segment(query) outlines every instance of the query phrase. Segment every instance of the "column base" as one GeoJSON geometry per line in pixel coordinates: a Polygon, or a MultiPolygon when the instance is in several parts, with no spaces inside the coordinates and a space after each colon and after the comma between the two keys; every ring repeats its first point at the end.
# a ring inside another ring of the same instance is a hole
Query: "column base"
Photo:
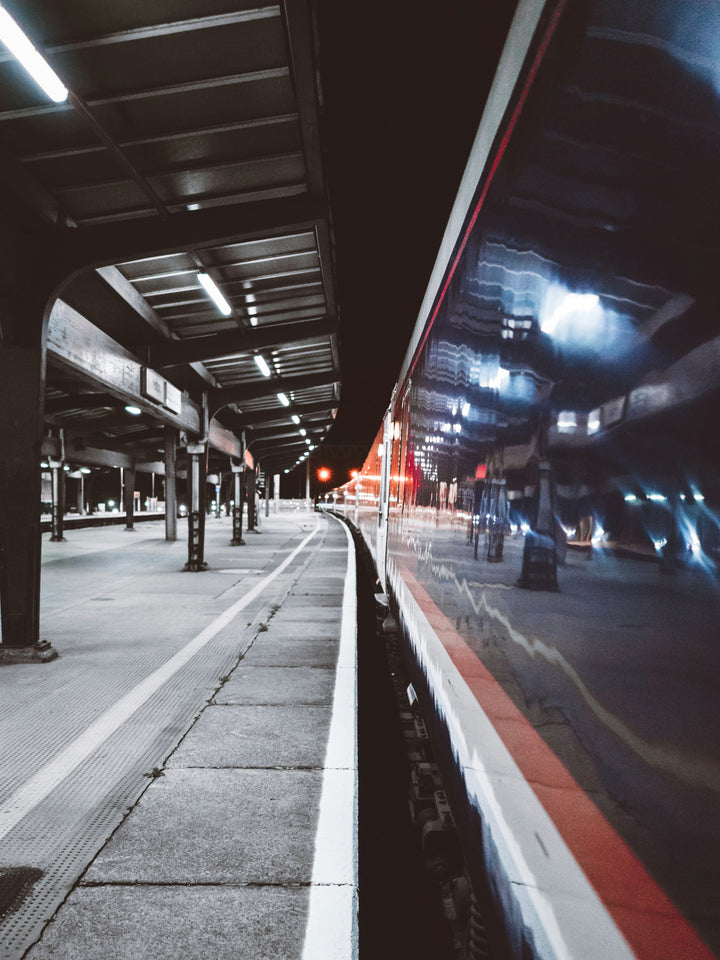
{"type": "Polygon", "coordinates": [[[0,665],[20,663],[46,663],[58,658],[59,654],[48,641],[42,641],[27,647],[11,647],[0,645],[0,665]]]}
{"type": "Polygon", "coordinates": [[[190,572],[200,572],[206,570],[208,566],[207,562],[190,560],[183,566],[183,571],[190,572]]]}
{"type": "Polygon", "coordinates": [[[236,539],[238,538],[234,538],[230,541],[230,545],[234,546],[239,545],[245,545],[245,540],[242,538],[236,539]]]}

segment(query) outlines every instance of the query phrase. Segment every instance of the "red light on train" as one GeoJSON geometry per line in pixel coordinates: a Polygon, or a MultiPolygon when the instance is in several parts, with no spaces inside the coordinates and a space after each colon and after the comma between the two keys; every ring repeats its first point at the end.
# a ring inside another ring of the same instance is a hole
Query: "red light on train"
{"type": "Polygon", "coordinates": [[[484,464],[479,464],[476,469],[475,479],[485,479],[487,472],[487,466],[484,464]]]}
{"type": "Polygon", "coordinates": [[[317,476],[319,481],[323,482],[327,482],[331,477],[331,472],[329,468],[325,467],[320,467],[317,471],[317,476]]]}
{"type": "Polygon", "coordinates": [[[350,479],[354,479],[353,480],[357,478],[360,472],[356,469],[352,469],[349,473],[350,479]]]}

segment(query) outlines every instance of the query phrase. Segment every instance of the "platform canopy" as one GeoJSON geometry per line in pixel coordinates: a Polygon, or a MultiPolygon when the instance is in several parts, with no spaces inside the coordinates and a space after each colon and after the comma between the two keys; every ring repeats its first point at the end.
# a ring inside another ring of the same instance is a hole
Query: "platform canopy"
{"type": "Polygon", "coordinates": [[[69,448],[121,450],[140,461],[160,459],[165,425],[198,437],[209,430],[212,448],[237,455],[243,436],[251,452],[272,471],[290,467],[329,430],[339,401],[338,320],[334,293],[332,236],[322,163],[316,59],[312,18],[306,0],[292,0],[261,6],[241,0],[175,0],[171,3],[82,0],[60,5],[53,0],[9,0],[3,5],[41,52],[68,90],[67,100],[53,103],[4,46],[0,49],[0,205],[16,223],[28,224],[38,237],[37,270],[58,241],[68,264],[47,324],[46,422],[49,434],[62,431],[69,448]],[[219,307],[202,283],[203,275],[213,282],[227,303],[219,307]]]}

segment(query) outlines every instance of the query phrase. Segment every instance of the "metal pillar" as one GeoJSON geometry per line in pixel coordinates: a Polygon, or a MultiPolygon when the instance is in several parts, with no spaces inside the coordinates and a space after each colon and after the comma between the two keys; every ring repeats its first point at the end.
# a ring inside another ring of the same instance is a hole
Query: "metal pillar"
{"type": "Polygon", "coordinates": [[[207,564],[204,560],[205,497],[205,479],[206,467],[205,458],[206,450],[204,443],[186,445],[189,461],[188,478],[190,486],[190,509],[188,513],[188,560],[184,567],[185,571],[198,572],[207,569],[207,564]]]}
{"type": "Polygon", "coordinates": [[[215,500],[216,506],[215,515],[218,520],[221,516],[221,502],[222,480],[222,473],[218,473],[217,478],[217,482],[215,485],[215,500]]]}
{"type": "MultiPolygon", "coordinates": [[[[39,640],[40,572],[41,542],[41,472],[37,461],[43,429],[44,362],[41,338],[42,305],[11,316],[12,307],[5,296],[0,345],[0,449],[0,602],[2,625],[1,661],[43,662],[58,656],[50,644],[39,640]]],[[[37,289],[28,276],[28,290],[37,289]]]]}
{"type": "Polygon", "coordinates": [[[126,469],[124,475],[124,490],[123,488],[124,501],[123,505],[126,516],[126,522],[125,531],[134,531],[134,509],[136,469],[133,466],[126,469]]]}
{"type": "Polygon", "coordinates": [[[64,500],[65,480],[62,461],[50,460],[52,491],[51,535],[50,542],[65,542],[64,531],[64,500]]]}
{"type": "Polygon", "coordinates": [[[166,541],[175,541],[177,537],[177,505],[176,482],[176,456],[177,430],[171,427],[165,426],[165,447],[164,451],[165,469],[165,535],[166,541]]]}
{"type": "Polygon", "coordinates": [[[306,461],[306,474],[305,493],[306,507],[309,511],[310,507],[310,462],[309,457],[306,461]]]}
{"type": "Polygon", "coordinates": [[[265,516],[269,518],[269,501],[270,479],[270,475],[266,473],[265,480],[265,516]]]}
{"type": "Polygon", "coordinates": [[[242,536],[243,490],[243,465],[238,465],[232,464],[231,467],[234,484],[233,525],[233,536],[230,545],[244,545],[245,542],[242,536]]]}
{"type": "Polygon", "coordinates": [[[85,505],[85,491],[84,476],[81,472],[77,480],[76,495],[76,503],[79,516],[84,516],[86,514],[85,505]]]}
{"type": "Polygon", "coordinates": [[[87,504],[87,515],[94,515],[94,477],[92,473],[86,475],[83,481],[84,500],[87,504]]]}
{"type": "Polygon", "coordinates": [[[279,510],[280,486],[280,482],[281,478],[280,474],[274,474],[273,479],[273,497],[274,501],[273,512],[277,514],[279,510]]]}
{"type": "Polygon", "coordinates": [[[252,531],[256,532],[256,476],[254,470],[248,469],[246,472],[245,483],[247,498],[247,507],[248,511],[247,526],[248,532],[252,531]]]}

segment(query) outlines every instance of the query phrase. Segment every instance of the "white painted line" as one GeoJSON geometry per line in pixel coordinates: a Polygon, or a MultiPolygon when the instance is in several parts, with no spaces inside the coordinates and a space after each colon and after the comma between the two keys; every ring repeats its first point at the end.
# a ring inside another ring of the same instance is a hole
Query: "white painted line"
{"type": "Polygon", "coordinates": [[[149,699],[157,690],[180,670],[197,653],[225,627],[281,573],[305,547],[318,530],[319,520],[310,534],[267,576],[221,614],[172,657],[111,706],[80,735],[35,774],[0,806],[0,840],[4,837],[94,751],[101,745],[149,699]]]}
{"type": "Polygon", "coordinates": [[[309,911],[302,960],[356,960],[358,953],[358,933],[357,774],[356,700],[357,670],[357,616],[355,544],[346,525],[339,520],[347,538],[347,567],[344,586],[340,643],[335,682],[330,730],[326,753],[310,893],[309,911]]]}

